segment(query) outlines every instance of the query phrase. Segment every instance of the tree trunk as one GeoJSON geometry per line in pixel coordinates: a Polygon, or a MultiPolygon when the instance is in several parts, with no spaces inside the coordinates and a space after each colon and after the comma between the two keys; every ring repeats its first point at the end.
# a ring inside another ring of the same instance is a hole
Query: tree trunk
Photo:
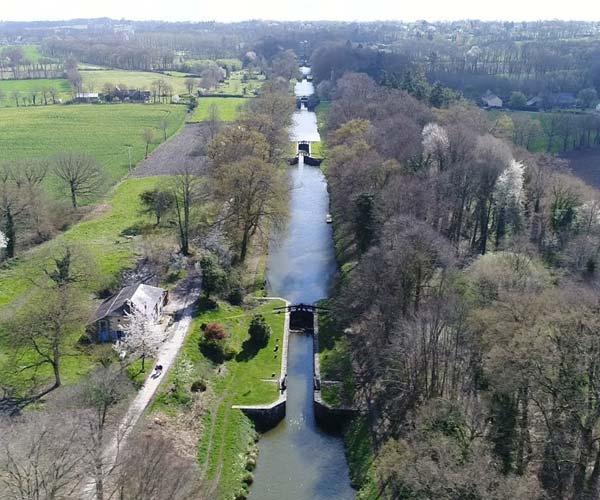
{"type": "Polygon", "coordinates": [[[70,189],[71,198],[72,206],[75,209],[77,209],[77,203],[76,190],[73,184],[71,184],[70,189]]]}
{"type": "Polygon", "coordinates": [[[5,229],[7,241],[7,245],[5,250],[7,258],[14,258],[15,254],[16,246],[16,232],[13,215],[10,209],[8,209],[5,216],[6,222],[5,229]]]}

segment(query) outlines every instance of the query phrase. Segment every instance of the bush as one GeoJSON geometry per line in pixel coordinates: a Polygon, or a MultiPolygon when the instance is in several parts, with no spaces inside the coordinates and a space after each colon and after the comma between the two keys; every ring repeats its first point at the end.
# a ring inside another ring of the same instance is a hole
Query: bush
{"type": "Polygon", "coordinates": [[[241,305],[243,303],[244,293],[241,287],[240,286],[236,286],[236,287],[231,288],[227,297],[228,302],[232,305],[237,306],[241,305]]]}
{"type": "Polygon", "coordinates": [[[258,345],[263,346],[267,345],[271,334],[271,329],[263,315],[254,315],[250,324],[248,332],[250,336],[252,342],[258,345]]]}
{"type": "Polygon", "coordinates": [[[202,380],[195,380],[191,385],[190,389],[192,393],[202,392],[206,391],[207,387],[206,383],[202,380]]]}
{"type": "Polygon", "coordinates": [[[217,323],[209,323],[203,328],[204,334],[204,338],[208,341],[219,341],[227,339],[229,336],[225,329],[217,323]]]}

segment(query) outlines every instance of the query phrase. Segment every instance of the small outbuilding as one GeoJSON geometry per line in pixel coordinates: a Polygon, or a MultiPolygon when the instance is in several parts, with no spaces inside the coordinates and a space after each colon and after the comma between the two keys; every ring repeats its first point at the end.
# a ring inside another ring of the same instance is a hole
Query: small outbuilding
{"type": "Polygon", "coordinates": [[[161,319],[167,300],[167,292],[161,288],[143,284],[138,284],[125,287],[116,294],[106,299],[98,308],[87,330],[92,340],[98,342],[112,342],[122,337],[124,333],[124,326],[127,320],[127,314],[131,314],[134,310],[143,311],[147,314],[149,318],[157,322],[161,319]]]}
{"type": "Polygon", "coordinates": [[[99,94],[95,92],[79,92],[75,94],[74,102],[79,103],[96,103],[100,102],[99,94]]]}

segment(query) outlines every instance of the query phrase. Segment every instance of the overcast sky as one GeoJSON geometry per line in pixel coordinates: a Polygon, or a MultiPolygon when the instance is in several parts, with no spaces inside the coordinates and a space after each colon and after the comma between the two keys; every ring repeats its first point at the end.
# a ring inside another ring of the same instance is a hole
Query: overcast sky
{"type": "Polygon", "coordinates": [[[382,20],[415,20],[419,19],[436,20],[473,19],[492,20],[536,20],[541,19],[600,20],[600,0],[502,0],[497,2],[478,0],[302,0],[295,1],[285,0],[92,0],[0,0],[0,19],[9,21],[24,20],[53,20],[78,18],[105,17],[141,20],[154,19],[172,21],[198,21],[202,20],[235,21],[251,19],[294,20],[359,20],[363,21],[382,20]]]}

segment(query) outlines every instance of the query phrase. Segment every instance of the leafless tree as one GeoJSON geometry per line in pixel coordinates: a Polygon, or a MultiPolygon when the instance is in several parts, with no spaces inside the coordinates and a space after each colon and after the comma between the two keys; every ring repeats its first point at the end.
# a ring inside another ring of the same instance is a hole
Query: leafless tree
{"type": "Polygon", "coordinates": [[[83,434],[77,417],[63,411],[59,413],[55,412],[33,413],[0,421],[0,482],[2,486],[2,498],[8,500],[67,500],[73,498],[81,483],[81,464],[84,457],[83,434]]]}
{"type": "Polygon", "coordinates": [[[69,191],[73,208],[77,210],[78,204],[78,199],[93,197],[99,193],[105,181],[105,172],[103,167],[93,157],[83,153],[61,153],[55,158],[54,174],[65,184],[69,191]]]}
{"type": "Polygon", "coordinates": [[[145,145],[145,158],[149,157],[148,156],[150,143],[151,144],[155,142],[155,135],[154,130],[150,128],[146,128],[143,132],[143,138],[145,145]]]}

